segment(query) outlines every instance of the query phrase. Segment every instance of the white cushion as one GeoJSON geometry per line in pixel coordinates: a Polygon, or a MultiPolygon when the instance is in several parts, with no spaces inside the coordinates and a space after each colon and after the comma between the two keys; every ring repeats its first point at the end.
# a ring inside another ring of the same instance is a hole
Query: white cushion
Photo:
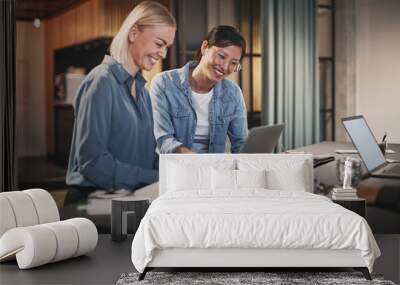
{"type": "Polygon", "coordinates": [[[28,226],[45,223],[59,221],[60,219],[58,210],[55,202],[51,195],[46,191],[42,189],[28,189],[30,190],[4,192],[0,193],[0,209],[2,218],[0,222],[0,236],[10,229],[15,227],[28,226]]]}
{"type": "Polygon", "coordinates": [[[57,241],[53,232],[48,228],[41,225],[34,225],[36,226],[22,227],[17,227],[6,232],[0,239],[0,261],[13,259],[16,257],[17,262],[20,269],[26,269],[42,265],[51,262],[55,255],[57,250],[57,241]]]}
{"type": "Polygon", "coordinates": [[[62,222],[58,222],[43,224],[43,226],[48,228],[52,231],[56,238],[58,246],[55,255],[50,262],[55,262],[69,258],[75,255],[78,248],[78,244],[79,240],[78,234],[76,230],[71,228],[71,224],[64,221],[62,222]]]}
{"type": "Polygon", "coordinates": [[[267,188],[267,179],[265,170],[232,170],[216,169],[212,168],[212,186],[213,190],[217,191],[222,190],[228,190],[233,191],[238,190],[244,188],[267,188]]]}
{"type": "Polygon", "coordinates": [[[235,160],[230,157],[223,157],[212,154],[161,154],[160,159],[160,195],[166,192],[171,191],[198,190],[203,192],[212,191],[211,174],[211,168],[222,169],[235,169],[235,160]],[[184,174],[191,177],[201,175],[206,180],[199,182],[196,178],[195,181],[183,178],[184,174]],[[205,170],[203,174],[199,173],[199,169],[205,170]]]}
{"type": "Polygon", "coordinates": [[[7,260],[17,259],[18,265],[21,269],[26,269],[42,265],[50,262],[54,262],[85,254],[91,251],[96,247],[98,239],[98,235],[96,227],[90,220],[82,218],[76,218],[60,222],[58,210],[54,200],[50,194],[46,191],[41,189],[29,189],[31,190],[7,192],[0,193],[0,262],[7,260]]]}
{"type": "Polygon", "coordinates": [[[98,236],[97,229],[93,222],[85,218],[75,218],[64,221],[70,224],[74,227],[77,232],[78,236],[78,247],[74,255],[74,257],[82,255],[94,250],[97,244],[98,240],[98,236]]]}
{"type": "Polygon", "coordinates": [[[12,191],[8,192],[2,192],[0,195],[7,199],[10,204],[13,211],[15,217],[16,225],[19,227],[35,225],[39,223],[38,216],[34,205],[32,200],[29,195],[20,191],[12,191]]]}
{"type": "Polygon", "coordinates": [[[242,170],[238,169],[240,170],[236,170],[237,178],[237,186],[239,189],[242,188],[267,188],[267,180],[266,171],[265,169],[259,170],[242,170]]]}
{"type": "Polygon", "coordinates": [[[55,202],[50,193],[42,189],[30,189],[22,191],[22,192],[29,195],[32,200],[35,207],[36,212],[38,216],[38,223],[40,224],[54,222],[60,220],[58,209],[55,202]]]}
{"type": "Polygon", "coordinates": [[[6,197],[0,194],[0,237],[6,232],[11,229],[16,227],[16,220],[10,203],[6,197]]]}
{"type": "Polygon", "coordinates": [[[169,168],[168,187],[169,191],[174,191],[197,190],[211,190],[211,167],[203,166],[188,166],[180,164],[174,163],[170,163],[169,168]]]}
{"type": "Polygon", "coordinates": [[[90,220],[82,218],[77,218],[48,224],[44,224],[26,227],[17,227],[6,232],[0,239],[0,261],[7,260],[16,256],[17,262],[20,269],[26,269],[36,267],[50,262],[54,262],[73,257],[85,254],[91,251],[96,247],[98,239],[97,229],[90,220]]]}
{"type": "Polygon", "coordinates": [[[229,190],[231,191],[236,190],[237,186],[236,175],[236,170],[226,169],[220,169],[212,168],[212,188],[214,191],[223,190],[229,190]]]}
{"type": "MultiPolygon", "coordinates": [[[[264,169],[268,171],[273,170],[286,174],[283,180],[279,177],[271,177],[271,184],[266,187],[280,188],[286,190],[297,190],[313,192],[313,181],[312,156],[307,154],[217,154],[160,154],[160,175],[159,194],[161,195],[166,192],[170,191],[169,186],[174,184],[174,181],[170,182],[172,180],[176,180],[176,175],[170,175],[171,163],[177,163],[191,169],[193,166],[202,167],[211,167],[219,169],[260,170],[264,169]],[[304,170],[301,178],[297,177],[296,170],[298,166],[304,170]],[[289,186],[284,180],[291,179],[289,186]],[[275,183],[277,179],[279,183],[275,183]],[[235,167],[237,163],[238,167],[235,167]]],[[[215,190],[208,190],[212,192],[215,190]]]]}
{"type": "Polygon", "coordinates": [[[261,159],[237,159],[238,170],[258,170],[265,169],[267,172],[267,188],[275,190],[304,191],[306,191],[308,183],[307,179],[309,170],[307,165],[304,161],[304,159],[296,159],[296,157],[289,156],[286,158],[282,158],[273,160],[261,159]]]}
{"type": "Polygon", "coordinates": [[[306,191],[306,182],[304,174],[304,165],[297,165],[288,173],[280,170],[274,169],[267,171],[268,188],[274,190],[280,190],[301,191],[306,191]]]}

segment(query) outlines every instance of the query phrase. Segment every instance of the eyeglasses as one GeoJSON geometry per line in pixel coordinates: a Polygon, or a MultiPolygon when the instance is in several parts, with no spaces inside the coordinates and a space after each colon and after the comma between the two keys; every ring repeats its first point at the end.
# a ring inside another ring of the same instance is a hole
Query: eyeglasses
{"type": "Polygon", "coordinates": [[[214,55],[214,58],[218,59],[218,61],[223,63],[223,65],[228,64],[228,68],[230,71],[231,72],[239,72],[242,68],[242,66],[240,62],[232,62],[234,61],[227,62],[228,57],[227,56],[226,54],[221,51],[217,51],[214,55]]]}

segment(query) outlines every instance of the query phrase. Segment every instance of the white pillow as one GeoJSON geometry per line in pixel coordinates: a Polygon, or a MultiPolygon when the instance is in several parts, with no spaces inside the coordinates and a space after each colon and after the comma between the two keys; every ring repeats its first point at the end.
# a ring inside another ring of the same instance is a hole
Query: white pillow
{"type": "Polygon", "coordinates": [[[280,170],[274,169],[267,171],[268,188],[274,190],[278,190],[301,191],[306,191],[306,182],[304,172],[304,166],[298,164],[297,167],[291,169],[289,174],[285,172],[280,170]]]}
{"type": "Polygon", "coordinates": [[[251,171],[247,170],[238,170],[218,169],[212,168],[212,187],[214,191],[228,190],[232,191],[237,190],[243,188],[267,188],[267,178],[265,169],[260,171],[254,170],[251,171]]]}
{"type": "Polygon", "coordinates": [[[265,169],[266,171],[267,188],[275,190],[306,191],[309,183],[307,178],[310,170],[308,168],[303,158],[300,160],[292,158],[281,158],[277,159],[238,159],[237,164],[239,170],[252,170],[250,171],[265,169]]]}
{"type": "Polygon", "coordinates": [[[239,189],[242,188],[267,188],[267,177],[266,173],[267,173],[265,169],[261,170],[236,170],[237,182],[237,186],[239,189]]]}
{"type": "Polygon", "coordinates": [[[236,190],[237,187],[236,170],[228,169],[220,169],[212,168],[212,189],[217,191],[220,190],[236,190]]]}
{"type": "Polygon", "coordinates": [[[211,167],[201,166],[190,166],[179,164],[173,163],[169,163],[168,166],[169,167],[168,171],[169,175],[168,180],[168,190],[171,191],[199,190],[211,190],[211,167]]]}

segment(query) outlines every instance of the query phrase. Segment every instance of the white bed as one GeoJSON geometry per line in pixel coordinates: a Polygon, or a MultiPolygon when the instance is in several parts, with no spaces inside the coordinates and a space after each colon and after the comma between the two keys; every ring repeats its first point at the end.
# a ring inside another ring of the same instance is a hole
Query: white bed
{"type": "Polygon", "coordinates": [[[142,273],[141,279],[149,268],[160,267],[349,267],[361,268],[366,278],[370,278],[374,260],[381,254],[367,223],[362,217],[332,202],[328,198],[312,194],[312,159],[310,155],[232,154],[184,155],[170,154],[160,156],[160,196],[151,205],[141,223],[132,243],[132,261],[137,270],[142,273]]]}

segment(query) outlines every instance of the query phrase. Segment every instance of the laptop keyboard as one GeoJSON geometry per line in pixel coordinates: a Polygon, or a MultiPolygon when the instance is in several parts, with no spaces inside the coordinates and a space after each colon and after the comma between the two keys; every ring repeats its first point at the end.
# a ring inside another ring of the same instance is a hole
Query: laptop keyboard
{"type": "Polygon", "coordinates": [[[400,165],[396,165],[394,166],[384,170],[383,172],[386,173],[399,173],[400,175],[400,165]]]}

